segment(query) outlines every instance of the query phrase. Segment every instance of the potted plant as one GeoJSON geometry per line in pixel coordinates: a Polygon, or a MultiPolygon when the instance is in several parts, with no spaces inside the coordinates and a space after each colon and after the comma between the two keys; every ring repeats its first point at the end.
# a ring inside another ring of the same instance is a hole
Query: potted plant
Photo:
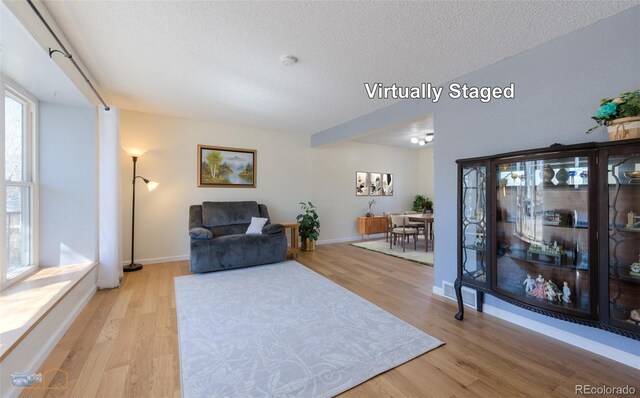
{"type": "Polygon", "coordinates": [[[640,90],[636,90],[623,93],[617,98],[601,100],[601,105],[598,109],[596,115],[592,119],[596,120],[597,125],[587,131],[589,133],[600,126],[607,125],[609,136],[610,141],[635,138],[640,138],[640,90]]]}
{"type": "Polygon", "coordinates": [[[315,243],[319,237],[320,229],[320,224],[318,216],[315,210],[317,208],[310,202],[305,203],[303,202],[299,202],[304,213],[298,215],[296,219],[299,225],[299,232],[302,242],[302,251],[311,251],[315,250],[315,243]]]}
{"type": "Polygon", "coordinates": [[[366,213],[366,217],[373,217],[374,215],[372,211],[372,205],[376,203],[375,199],[373,199],[368,202],[368,212],[366,213]]]}
{"type": "Polygon", "coordinates": [[[425,201],[425,205],[423,209],[423,212],[428,211],[433,213],[433,201],[429,198],[427,197],[425,201]]]}
{"type": "Polygon", "coordinates": [[[428,211],[433,211],[433,201],[427,197],[426,197],[422,195],[416,195],[413,203],[412,210],[415,211],[421,212],[428,211]]]}

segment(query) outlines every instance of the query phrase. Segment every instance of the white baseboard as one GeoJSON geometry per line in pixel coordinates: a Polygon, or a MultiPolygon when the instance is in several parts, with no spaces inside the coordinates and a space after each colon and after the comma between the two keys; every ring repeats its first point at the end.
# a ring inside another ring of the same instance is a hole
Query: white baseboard
{"type": "Polygon", "coordinates": [[[453,301],[452,299],[446,296],[445,297],[444,290],[442,287],[439,287],[434,285],[432,289],[432,292],[435,294],[444,298],[446,298],[453,301]]]}
{"type": "MultiPolygon", "coordinates": [[[[136,259],[135,263],[146,265],[162,263],[180,261],[188,261],[191,257],[188,255],[179,255],[177,256],[164,257],[141,259],[136,259]]],[[[347,242],[358,241],[362,239],[360,235],[355,236],[324,240],[320,240],[315,243],[319,245],[337,243],[342,243],[347,242]]],[[[369,237],[375,239],[384,237],[384,234],[373,234],[369,237]]],[[[125,265],[132,263],[130,260],[123,260],[122,264],[125,265]]]]}
{"type": "Polygon", "coordinates": [[[32,369],[38,369],[46,359],[53,349],[59,342],[80,313],[97,291],[97,287],[94,286],[93,288],[89,289],[86,293],[69,313],[65,319],[60,323],[58,328],[54,330],[50,337],[46,342],[39,353],[32,359],[32,365],[27,368],[32,369]]]}
{"type": "MultiPolygon", "coordinates": [[[[362,236],[361,235],[357,235],[357,236],[346,237],[333,239],[321,240],[317,241],[318,246],[319,245],[325,244],[342,243],[347,242],[358,241],[362,240],[362,236]]],[[[383,238],[385,234],[373,234],[368,236],[370,239],[374,239],[383,238]]]]}
{"type": "Polygon", "coordinates": [[[2,389],[2,398],[11,398],[18,397],[23,390],[12,386],[10,380],[10,374],[16,372],[36,372],[44,362],[97,290],[96,282],[97,278],[97,267],[95,267],[52,309],[20,343],[2,362],[2,380],[5,385],[2,389]]]}
{"type": "MultiPolygon", "coordinates": [[[[597,341],[591,340],[567,331],[536,321],[484,303],[483,308],[484,313],[517,325],[552,338],[621,363],[640,370],[640,357],[624,351],[608,346],[597,341]]],[[[434,294],[438,295],[451,300],[450,298],[445,296],[442,288],[434,286],[432,290],[434,294]]]]}
{"type": "MultiPolygon", "coordinates": [[[[137,259],[134,261],[138,264],[146,265],[162,263],[181,261],[186,261],[190,259],[190,255],[179,255],[177,256],[163,257],[153,258],[141,259],[137,259]]],[[[122,264],[127,265],[132,262],[129,260],[124,260],[122,264]]]]}
{"type": "Polygon", "coordinates": [[[608,346],[597,341],[591,340],[569,332],[547,325],[490,305],[483,304],[483,312],[496,317],[553,338],[563,342],[602,356],[635,368],[640,370],[640,357],[624,351],[608,346]]]}

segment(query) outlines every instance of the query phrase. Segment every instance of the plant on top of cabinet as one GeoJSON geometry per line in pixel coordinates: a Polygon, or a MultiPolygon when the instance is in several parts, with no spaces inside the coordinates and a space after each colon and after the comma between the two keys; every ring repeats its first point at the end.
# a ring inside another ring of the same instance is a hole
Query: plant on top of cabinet
{"type": "Polygon", "coordinates": [[[636,90],[620,94],[621,97],[602,99],[596,114],[592,119],[596,120],[597,125],[588,130],[587,134],[591,132],[600,126],[607,126],[610,140],[616,140],[636,138],[640,138],[640,90],[636,90]]]}

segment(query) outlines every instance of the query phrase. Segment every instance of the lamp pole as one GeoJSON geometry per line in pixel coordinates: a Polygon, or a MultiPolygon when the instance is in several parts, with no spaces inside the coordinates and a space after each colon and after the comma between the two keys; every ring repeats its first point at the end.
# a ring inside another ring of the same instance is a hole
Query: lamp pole
{"type": "Polygon", "coordinates": [[[123,271],[128,272],[137,271],[143,268],[143,264],[136,264],[134,260],[135,260],[134,253],[135,245],[134,247],[135,237],[135,201],[136,173],[136,168],[137,156],[132,156],[133,164],[132,192],[132,211],[131,234],[131,263],[127,265],[123,266],[123,271]]]}

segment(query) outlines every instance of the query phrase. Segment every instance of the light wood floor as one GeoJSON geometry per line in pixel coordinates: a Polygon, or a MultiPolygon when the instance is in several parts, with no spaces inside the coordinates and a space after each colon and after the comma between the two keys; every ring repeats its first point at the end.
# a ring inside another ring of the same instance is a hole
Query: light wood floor
{"type": "MultiPolygon", "coordinates": [[[[343,397],[517,397],[575,397],[575,384],[618,386],[632,385],[640,392],[639,371],[486,315],[467,310],[463,323],[453,319],[457,308],[454,302],[432,295],[433,268],[427,267],[343,244],[319,245],[315,253],[301,253],[299,261],[305,265],[411,324],[444,341],[445,345],[370,380],[344,393],[343,397]]],[[[52,376],[45,374],[45,380],[60,389],[23,391],[22,397],[180,397],[180,387],[177,329],[173,282],[174,276],[189,274],[188,261],[145,266],[142,271],[127,274],[120,289],[97,292],[43,365],[42,370],[57,368],[68,373],[68,385],[64,388],[65,376],[61,371],[52,376]]]]}

